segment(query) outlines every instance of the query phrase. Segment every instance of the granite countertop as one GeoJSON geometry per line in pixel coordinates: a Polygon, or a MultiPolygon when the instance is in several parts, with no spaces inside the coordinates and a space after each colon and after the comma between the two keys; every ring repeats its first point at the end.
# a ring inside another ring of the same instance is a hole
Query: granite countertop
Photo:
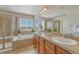
{"type": "MultiPolygon", "coordinates": [[[[42,37],[46,40],[47,40],[52,43],[56,45],[69,52],[73,54],[79,54],[79,42],[78,40],[78,45],[66,45],[59,43],[57,43],[51,40],[53,39],[51,38],[55,37],[60,36],[60,35],[53,33],[55,34],[42,33],[44,32],[40,33],[34,33],[37,35],[42,37]]],[[[61,35],[61,37],[62,37],[62,36],[61,35]]]]}

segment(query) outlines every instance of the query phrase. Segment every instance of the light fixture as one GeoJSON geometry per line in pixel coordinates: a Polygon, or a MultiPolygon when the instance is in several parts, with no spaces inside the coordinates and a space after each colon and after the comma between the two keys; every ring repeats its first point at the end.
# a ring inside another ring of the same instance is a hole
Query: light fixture
{"type": "Polygon", "coordinates": [[[47,8],[43,8],[40,13],[41,14],[42,14],[47,11],[47,8]]]}
{"type": "Polygon", "coordinates": [[[48,8],[44,8],[43,11],[46,11],[47,9],[48,8]]]}

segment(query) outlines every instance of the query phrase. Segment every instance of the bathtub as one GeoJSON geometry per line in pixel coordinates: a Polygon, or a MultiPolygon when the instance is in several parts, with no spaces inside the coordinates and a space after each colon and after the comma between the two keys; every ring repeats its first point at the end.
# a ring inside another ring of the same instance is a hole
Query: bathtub
{"type": "MultiPolygon", "coordinates": [[[[6,42],[5,44],[5,48],[10,48],[11,47],[12,49],[13,43],[11,42],[15,42],[21,40],[27,40],[28,42],[28,40],[33,38],[33,34],[28,34],[24,35],[14,36],[5,36],[5,40],[8,41],[8,39],[12,40],[11,39],[13,40],[10,42],[6,42]]],[[[3,47],[3,44],[0,44],[0,49],[4,48],[3,47]]],[[[1,42],[3,39],[3,37],[0,37],[1,42]]]]}
{"type": "MultiPolygon", "coordinates": [[[[5,36],[5,40],[10,39],[8,38],[12,38],[13,41],[19,40],[23,40],[33,38],[33,34],[25,34],[27,35],[23,35],[13,36],[5,36]]],[[[4,39],[2,38],[4,37],[0,37],[0,40],[4,39]]]]}

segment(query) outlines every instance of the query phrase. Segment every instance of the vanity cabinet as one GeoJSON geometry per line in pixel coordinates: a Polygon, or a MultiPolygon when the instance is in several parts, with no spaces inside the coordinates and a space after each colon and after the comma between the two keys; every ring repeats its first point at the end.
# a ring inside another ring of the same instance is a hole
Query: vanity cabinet
{"type": "Polygon", "coordinates": [[[71,54],[69,52],[65,50],[54,44],[40,36],[36,35],[35,35],[33,39],[33,44],[35,47],[35,48],[39,54],[71,54]]]}

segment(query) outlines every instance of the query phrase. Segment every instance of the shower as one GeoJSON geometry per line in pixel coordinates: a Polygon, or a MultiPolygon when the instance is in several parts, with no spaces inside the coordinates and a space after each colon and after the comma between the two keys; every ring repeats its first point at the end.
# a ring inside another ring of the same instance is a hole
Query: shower
{"type": "Polygon", "coordinates": [[[12,16],[6,15],[0,15],[0,50],[7,49],[8,48],[12,48],[12,41],[13,37],[12,34],[13,36],[12,27],[12,16]]]}

